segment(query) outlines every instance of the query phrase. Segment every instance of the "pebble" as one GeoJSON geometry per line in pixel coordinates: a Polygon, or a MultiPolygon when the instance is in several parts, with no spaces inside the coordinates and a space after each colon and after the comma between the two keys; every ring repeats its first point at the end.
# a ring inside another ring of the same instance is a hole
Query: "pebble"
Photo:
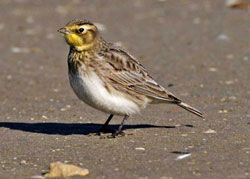
{"type": "Polygon", "coordinates": [[[234,59],[234,55],[233,54],[229,54],[225,56],[227,57],[225,58],[230,59],[234,59]]]}
{"type": "Polygon", "coordinates": [[[223,110],[219,110],[218,113],[228,113],[228,110],[224,109],[223,110]]]}
{"type": "Polygon", "coordinates": [[[217,36],[217,40],[224,41],[229,41],[231,39],[225,34],[220,34],[217,36]]]}
{"type": "Polygon", "coordinates": [[[27,163],[27,161],[25,160],[21,160],[20,164],[26,165],[27,163]]]}
{"type": "Polygon", "coordinates": [[[11,48],[11,52],[14,53],[29,53],[29,49],[28,48],[18,47],[14,47],[16,46],[12,47],[11,48]]]}
{"type": "Polygon", "coordinates": [[[62,111],[66,111],[68,109],[72,107],[70,105],[66,105],[66,107],[59,109],[62,111]]]}
{"type": "Polygon", "coordinates": [[[59,92],[59,89],[55,89],[57,88],[53,89],[54,92],[59,92]]]}
{"type": "Polygon", "coordinates": [[[184,154],[177,157],[176,160],[182,160],[186,158],[191,156],[190,152],[189,154],[184,154]]]}
{"type": "Polygon", "coordinates": [[[163,177],[160,177],[160,179],[174,179],[171,177],[165,176],[161,176],[163,177]]]}
{"type": "Polygon", "coordinates": [[[11,80],[12,79],[12,75],[7,75],[7,78],[6,76],[7,80],[11,80]]]}
{"type": "Polygon", "coordinates": [[[222,102],[233,101],[237,99],[238,98],[234,96],[230,96],[228,97],[224,97],[219,100],[222,102]]]}
{"type": "Polygon", "coordinates": [[[230,85],[236,83],[232,80],[229,80],[225,81],[226,86],[227,85],[230,85]]]}
{"type": "Polygon", "coordinates": [[[227,99],[231,100],[235,100],[238,99],[234,96],[231,96],[227,99]]]}
{"type": "Polygon", "coordinates": [[[42,118],[47,119],[48,119],[48,117],[44,115],[42,115],[42,118]]]}
{"type": "Polygon", "coordinates": [[[218,133],[216,131],[212,129],[209,129],[203,133],[209,134],[218,133]]]}
{"type": "Polygon", "coordinates": [[[141,151],[145,151],[145,148],[141,147],[136,147],[135,150],[141,151]]]}
{"type": "Polygon", "coordinates": [[[248,61],[249,60],[248,56],[244,56],[243,59],[244,61],[248,61]]]}
{"type": "Polygon", "coordinates": [[[221,102],[225,102],[226,101],[226,97],[224,97],[220,99],[221,102]]]}
{"type": "Polygon", "coordinates": [[[34,18],[32,16],[28,16],[25,20],[26,20],[26,22],[30,24],[34,23],[34,18]]]}
{"type": "Polygon", "coordinates": [[[218,69],[214,67],[210,67],[208,70],[211,72],[216,72],[217,70],[218,69]]]}
{"type": "Polygon", "coordinates": [[[66,111],[68,109],[64,108],[61,108],[60,111],[66,111]]]}

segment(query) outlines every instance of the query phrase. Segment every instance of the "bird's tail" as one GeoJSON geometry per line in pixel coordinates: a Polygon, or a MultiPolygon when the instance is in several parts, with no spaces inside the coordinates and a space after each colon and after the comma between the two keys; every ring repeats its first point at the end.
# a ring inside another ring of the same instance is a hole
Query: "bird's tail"
{"type": "Polygon", "coordinates": [[[180,104],[176,104],[179,106],[192,113],[202,118],[204,118],[203,114],[198,110],[187,104],[182,102],[178,103],[180,104]]]}

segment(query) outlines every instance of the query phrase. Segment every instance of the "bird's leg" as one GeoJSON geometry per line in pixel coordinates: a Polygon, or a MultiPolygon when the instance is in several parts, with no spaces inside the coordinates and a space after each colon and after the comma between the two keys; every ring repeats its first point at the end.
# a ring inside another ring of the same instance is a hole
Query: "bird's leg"
{"type": "Polygon", "coordinates": [[[107,130],[107,127],[109,123],[113,117],[115,115],[111,114],[110,115],[106,121],[102,126],[99,131],[99,133],[104,131],[107,130]]]}
{"type": "Polygon", "coordinates": [[[123,125],[124,125],[125,121],[126,120],[127,120],[129,116],[127,115],[125,115],[119,127],[115,132],[115,133],[112,134],[112,137],[116,137],[117,135],[121,134],[123,125]]]}

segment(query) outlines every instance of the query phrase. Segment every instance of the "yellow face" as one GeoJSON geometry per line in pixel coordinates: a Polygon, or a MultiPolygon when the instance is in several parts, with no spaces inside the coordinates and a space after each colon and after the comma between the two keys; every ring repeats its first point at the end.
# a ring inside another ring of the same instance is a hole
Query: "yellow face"
{"type": "Polygon", "coordinates": [[[87,23],[79,23],[75,22],[77,23],[71,23],[60,29],[58,31],[63,34],[65,39],[69,46],[73,46],[74,47],[78,50],[80,51],[87,50],[91,49],[95,44],[97,33],[97,28],[93,24],[87,23]]]}

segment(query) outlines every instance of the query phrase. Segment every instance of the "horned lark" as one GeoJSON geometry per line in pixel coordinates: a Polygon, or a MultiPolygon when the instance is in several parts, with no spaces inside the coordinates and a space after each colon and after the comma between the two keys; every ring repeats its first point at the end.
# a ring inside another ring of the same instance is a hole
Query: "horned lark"
{"type": "Polygon", "coordinates": [[[70,47],[68,57],[68,71],[70,84],[73,90],[80,100],[99,110],[111,114],[101,129],[105,130],[108,124],[114,115],[123,115],[124,117],[121,124],[118,129],[113,135],[114,136],[118,135],[121,131],[125,120],[131,115],[139,112],[149,104],[158,103],[164,103],[175,104],[200,117],[204,115],[198,110],[185,103],[163,87],[158,84],[148,73],[146,70],[138,60],[120,47],[114,45],[105,41],[98,30],[97,26],[90,22],[85,20],[73,20],[68,23],[62,28],[58,30],[64,37],[67,43],[70,47]]]}

